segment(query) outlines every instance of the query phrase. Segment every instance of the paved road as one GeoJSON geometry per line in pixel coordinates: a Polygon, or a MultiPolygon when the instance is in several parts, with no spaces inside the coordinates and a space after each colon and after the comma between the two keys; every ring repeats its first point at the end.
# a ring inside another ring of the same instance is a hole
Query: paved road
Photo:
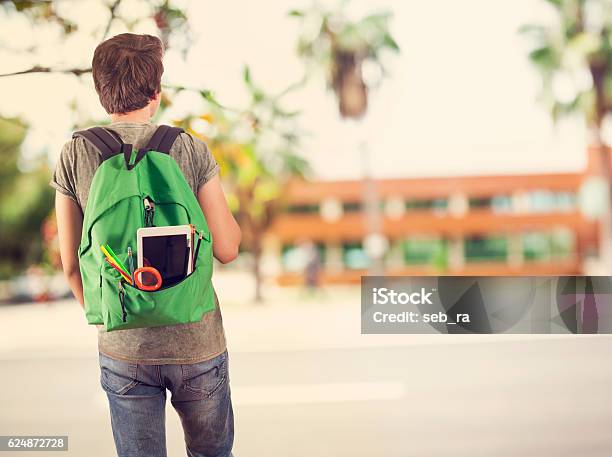
{"type": "MultiPolygon", "coordinates": [[[[264,307],[229,305],[224,308],[224,323],[229,342],[232,389],[236,414],[236,457],[314,456],[527,457],[609,457],[612,453],[612,336],[422,335],[360,335],[358,289],[311,300],[281,294],[264,307]]],[[[114,456],[106,399],[98,383],[95,328],[85,326],[82,314],[74,302],[0,307],[0,434],[69,434],[71,451],[62,456],[97,457],[114,456]]],[[[167,436],[170,457],[185,456],[179,420],[168,405],[167,436]]],[[[13,453],[25,457],[41,453],[13,453]]]]}
{"type": "MultiPolygon", "coordinates": [[[[231,354],[231,372],[236,412],[236,455],[241,456],[471,456],[582,456],[612,456],[612,363],[612,338],[555,338],[537,341],[506,341],[470,344],[315,350],[231,354]]],[[[93,457],[114,455],[106,404],[98,384],[96,358],[79,356],[73,357],[39,358],[34,354],[28,358],[2,360],[0,382],[0,429],[2,433],[31,434],[69,434],[71,450],[68,455],[93,457]]],[[[169,409],[168,442],[171,456],[183,456],[180,425],[169,409]]]]}

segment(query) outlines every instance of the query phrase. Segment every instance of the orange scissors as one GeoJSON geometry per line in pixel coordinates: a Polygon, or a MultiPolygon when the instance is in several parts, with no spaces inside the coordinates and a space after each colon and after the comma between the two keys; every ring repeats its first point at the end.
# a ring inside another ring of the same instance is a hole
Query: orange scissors
{"type": "Polygon", "coordinates": [[[161,287],[162,283],[162,279],[161,275],[157,269],[153,267],[148,266],[144,266],[139,268],[135,270],[133,275],[135,286],[144,291],[153,291],[157,290],[161,287]],[[154,283],[150,280],[155,279],[154,283]],[[145,274],[143,278],[143,273],[145,274]]]}

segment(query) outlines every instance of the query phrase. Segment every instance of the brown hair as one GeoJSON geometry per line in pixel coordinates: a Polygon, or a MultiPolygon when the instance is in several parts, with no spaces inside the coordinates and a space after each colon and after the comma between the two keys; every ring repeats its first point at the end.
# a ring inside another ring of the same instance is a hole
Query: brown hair
{"type": "Polygon", "coordinates": [[[140,109],[146,106],[161,89],[161,77],[164,69],[162,64],[163,48],[161,41],[154,36],[126,33],[115,36],[100,43],[95,50],[92,63],[92,70],[95,87],[102,105],[109,114],[121,114],[140,109]]]}

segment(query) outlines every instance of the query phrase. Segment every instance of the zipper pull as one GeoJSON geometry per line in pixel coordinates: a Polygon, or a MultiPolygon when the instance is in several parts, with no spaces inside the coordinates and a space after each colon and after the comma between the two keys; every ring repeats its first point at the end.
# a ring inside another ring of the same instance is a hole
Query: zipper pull
{"type": "Polygon", "coordinates": [[[144,212],[145,226],[148,227],[153,226],[153,222],[155,207],[154,202],[147,197],[146,196],[143,200],[144,208],[144,212]]]}
{"type": "Polygon", "coordinates": [[[121,305],[122,313],[122,322],[126,322],[127,320],[127,312],[125,306],[125,291],[121,281],[118,282],[119,297],[121,305]]]}

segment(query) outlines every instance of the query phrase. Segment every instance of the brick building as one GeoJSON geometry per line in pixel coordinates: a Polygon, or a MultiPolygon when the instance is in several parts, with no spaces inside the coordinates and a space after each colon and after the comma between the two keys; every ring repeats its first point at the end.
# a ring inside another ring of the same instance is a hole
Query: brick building
{"type": "Polygon", "coordinates": [[[386,247],[380,260],[385,274],[530,275],[568,275],[584,273],[585,259],[598,253],[600,223],[584,216],[579,207],[579,193],[582,185],[596,166],[591,159],[586,172],[577,173],[390,179],[367,181],[350,181],[292,182],[285,195],[287,206],[266,235],[265,248],[268,269],[281,285],[300,283],[303,275],[305,244],[316,246],[322,266],[323,282],[355,282],[372,267],[371,234],[375,226],[377,244],[386,247]],[[367,204],[379,208],[373,224],[371,211],[366,211],[367,204]]]}

